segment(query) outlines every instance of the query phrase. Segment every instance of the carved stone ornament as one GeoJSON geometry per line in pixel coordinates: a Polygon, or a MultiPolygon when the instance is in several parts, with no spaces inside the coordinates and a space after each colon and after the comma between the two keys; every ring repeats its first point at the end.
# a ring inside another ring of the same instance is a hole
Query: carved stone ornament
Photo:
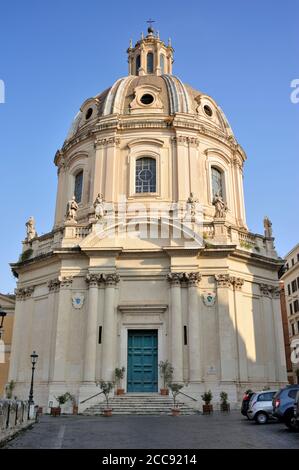
{"type": "Polygon", "coordinates": [[[48,284],[48,288],[50,292],[54,292],[59,290],[61,282],[58,277],[54,279],[49,281],[48,284]]]}
{"type": "Polygon", "coordinates": [[[75,309],[80,309],[82,308],[84,303],[85,297],[83,293],[75,293],[72,297],[72,304],[75,309]]]}
{"type": "Polygon", "coordinates": [[[104,281],[106,285],[107,286],[114,286],[120,281],[120,277],[119,274],[115,273],[109,273],[107,274],[102,274],[103,283],[104,281]]]}
{"type": "Polygon", "coordinates": [[[103,283],[102,275],[100,274],[91,273],[86,276],[86,281],[89,286],[90,287],[94,287],[98,286],[102,281],[103,283]]]}
{"type": "Polygon", "coordinates": [[[218,274],[220,275],[215,275],[215,279],[217,283],[218,287],[229,287],[233,286],[236,290],[240,290],[242,287],[244,283],[244,279],[237,277],[231,276],[228,274],[218,274]]]}
{"type": "Polygon", "coordinates": [[[193,287],[197,286],[202,277],[200,273],[196,272],[192,272],[188,273],[184,273],[184,280],[186,280],[187,281],[189,286],[192,287],[193,287]]]}
{"type": "Polygon", "coordinates": [[[60,282],[60,286],[63,288],[66,288],[71,287],[73,280],[73,276],[62,276],[60,277],[59,278],[60,282]]]}
{"type": "Polygon", "coordinates": [[[218,287],[230,287],[231,283],[231,277],[228,275],[230,274],[217,274],[219,275],[215,275],[215,279],[217,283],[218,287]]]}
{"type": "Polygon", "coordinates": [[[15,289],[16,298],[19,300],[24,300],[28,298],[30,298],[34,291],[35,287],[36,286],[30,286],[23,288],[19,288],[15,289]]]}
{"type": "Polygon", "coordinates": [[[261,283],[259,287],[260,287],[261,294],[264,296],[276,298],[279,298],[280,296],[280,291],[279,287],[261,283]]]}
{"type": "Polygon", "coordinates": [[[211,292],[206,292],[202,294],[202,298],[203,302],[207,307],[211,307],[215,305],[216,299],[216,294],[217,293],[209,291],[211,292]]]}
{"type": "Polygon", "coordinates": [[[184,273],[182,272],[172,272],[167,274],[167,279],[171,284],[172,285],[180,285],[181,282],[184,278],[184,273]]]}

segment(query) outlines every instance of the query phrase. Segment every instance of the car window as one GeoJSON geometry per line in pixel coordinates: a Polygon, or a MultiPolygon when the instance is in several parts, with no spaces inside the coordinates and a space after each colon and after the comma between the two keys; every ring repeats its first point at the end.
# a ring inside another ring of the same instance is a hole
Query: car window
{"type": "Polygon", "coordinates": [[[297,392],[296,388],[295,390],[290,390],[288,394],[288,398],[289,397],[293,399],[295,399],[297,392]]]}
{"type": "Polygon", "coordinates": [[[272,401],[273,395],[274,397],[275,392],[265,392],[267,393],[263,393],[259,395],[258,400],[259,401],[272,401]]]}
{"type": "Polygon", "coordinates": [[[257,395],[256,393],[253,393],[250,399],[250,402],[254,400],[257,395]]]}

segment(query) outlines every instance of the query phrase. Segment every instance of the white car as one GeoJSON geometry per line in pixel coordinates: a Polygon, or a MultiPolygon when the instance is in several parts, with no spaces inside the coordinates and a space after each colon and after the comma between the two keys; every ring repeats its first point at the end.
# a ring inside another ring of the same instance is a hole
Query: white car
{"type": "Polygon", "coordinates": [[[267,390],[265,391],[255,392],[252,396],[250,400],[247,415],[250,420],[255,420],[259,424],[267,424],[268,420],[273,418],[273,409],[272,400],[274,396],[277,392],[277,390],[267,390]]]}

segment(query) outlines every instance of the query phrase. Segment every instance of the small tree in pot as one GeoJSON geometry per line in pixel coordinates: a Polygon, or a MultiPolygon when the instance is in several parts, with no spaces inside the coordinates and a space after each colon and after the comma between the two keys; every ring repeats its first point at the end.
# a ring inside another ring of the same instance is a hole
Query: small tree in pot
{"type": "Polygon", "coordinates": [[[112,416],[112,409],[113,408],[109,407],[109,395],[112,390],[114,386],[113,382],[110,382],[100,381],[99,385],[105,397],[106,403],[106,408],[103,409],[103,416],[109,417],[107,416],[112,416]]]}
{"type": "Polygon", "coordinates": [[[226,392],[222,391],[220,394],[220,400],[221,400],[220,404],[220,408],[222,412],[229,412],[230,410],[230,404],[228,402],[228,394],[226,392]]]}
{"type": "Polygon", "coordinates": [[[173,398],[173,408],[171,409],[172,413],[172,416],[178,416],[180,413],[180,409],[176,401],[176,398],[183,386],[182,384],[172,383],[169,384],[168,385],[170,390],[171,390],[173,398]]]}
{"type": "Polygon", "coordinates": [[[115,381],[117,386],[116,391],[116,395],[122,395],[124,394],[124,390],[125,389],[121,388],[121,381],[123,380],[125,371],[125,367],[121,367],[123,368],[115,368],[115,381]]]}
{"type": "Polygon", "coordinates": [[[169,393],[169,389],[167,388],[171,382],[172,381],[173,373],[174,370],[171,364],[168,360],[164,361],[161,361],[159,364],[160,374],[163,378],[163,386],[160,390],[161,395],[168,395],[169,393]]]}
{"type": "Polygon", "coordinates": [[[210,414],[212,411],[213,413],[213,406],[211,403],[213,396],[211,390],[208,390],[210,391],[204,393],[201,397],[205,404],[203,406],[203,414],[210,414]]]}
{"type": "Polygon", "coordinates": [[[58,403],[58,407],[51,407],[51,415],[54,416],[60,416],[61,414],[61,405],[63,405],[67,402],[69,398],[68,393],[65,393],[54,398],[56,399],[58,403]]]}

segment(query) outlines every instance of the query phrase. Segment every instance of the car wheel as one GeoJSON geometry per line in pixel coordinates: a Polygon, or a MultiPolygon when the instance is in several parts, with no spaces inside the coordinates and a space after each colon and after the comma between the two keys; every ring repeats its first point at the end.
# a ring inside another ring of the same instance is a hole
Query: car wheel
{"type": "Polygon", "coordinates": [[[268,417],[266,413],[262,412],[258,413],[255,417],[255,421],[259,424],[266,424],[268,421],[268,417]]]}
{"type": "Polygon", "coordinates": [[[294,418],[292,411],[291,411],[289,412],[288,412],[285,418],[285,425],[292,431],[297,431],[298,429],[296,422],[296,420],[294,418]]]}

